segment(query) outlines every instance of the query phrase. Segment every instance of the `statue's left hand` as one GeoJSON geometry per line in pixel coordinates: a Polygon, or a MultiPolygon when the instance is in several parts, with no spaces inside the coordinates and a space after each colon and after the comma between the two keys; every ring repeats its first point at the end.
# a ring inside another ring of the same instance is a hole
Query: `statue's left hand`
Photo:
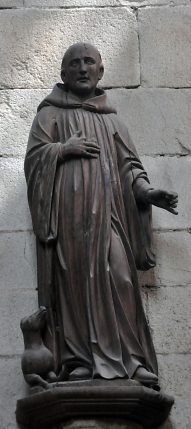
{"type": "Polygon", "coordinates": [[[173,192],[168,192],[164,190],[158,189],[151,189],[147,191],[147,202],[151,204],[164,209],[176,215],[178,214],[178,211],[174,209],[176,209],[178,201],[178,197],[177,193],[173,192]]]}

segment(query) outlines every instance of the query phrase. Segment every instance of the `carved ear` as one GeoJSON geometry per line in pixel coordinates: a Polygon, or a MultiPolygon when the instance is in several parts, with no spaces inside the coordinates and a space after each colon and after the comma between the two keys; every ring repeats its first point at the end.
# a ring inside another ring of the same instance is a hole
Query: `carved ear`
{"type": "Polygon", "coordinates": [[[66,69],[62,68],[61,73],[61,78],[64,83],[65,80],[65,70],[66,69]]]}
{"type": "Polygon", "coordinates": [[[25,317],[21,319],[20,323],[20,327],[23,332],[23,329],[25,329],[27,325],[27,317],[25,317]]]}
{"type": "Polygon", "coordinates": [[[99,69],[99,75],[98,79],[101,80],[103,76],[104,72],[104,67],[102,63],[101,62],[99,69]]]}

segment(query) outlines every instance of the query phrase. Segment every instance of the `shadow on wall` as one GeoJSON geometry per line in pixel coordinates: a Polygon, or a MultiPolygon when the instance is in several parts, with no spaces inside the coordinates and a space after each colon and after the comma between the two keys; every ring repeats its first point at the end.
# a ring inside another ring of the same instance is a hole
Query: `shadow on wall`
{"type": "Polygon", "coordinates": [[[60,66],[63,55],[68,46],[78,41],[87,41],[96,45],[103,55],[103,59],[106,70],[102,85],[111,87],[120,86],[136,86],[140,84],[140,79],[137,25],[134,13],[125,8],[96,8],[91,10],[87,9],[50,10],[46,9],[18,9],[13,12],[8,10],[0,15],[0,29],[2,53],[0,86],[5,88],[35,88],[52,87],[60,78],[60,66]]]}
{"type": "MultiPolygon", "coordinates": [[[[69,45],[82,39],[96,45],[102,54],[105,67],[105,77],[101,85],[109,87],[122,86],[139,86],[139,74],[138,41],[136,29],[136,22],[134,14],[126,9],[119,10],[115,9],[85,10],[42,10],[35,9],[27,10],[4,11],[0,17],[0,28],[2,51],[1,79],[0,84],[1,88],[51,88],[60,78],[60,63],[65,50],[69,45]]],[[[0,160],[2,177],[0,181],[2,188],[2,213],[0,224],[2,247],[2,287],[6,287],[10,292],[9,298],[13,301],[13,305],[5,307],[5,312],[12,314],[12,318],[17,326],[15,335],[12,324],[6,337],[12,342],[18,344],[18,354],[21,349],[22,336],[19,330],[19,319],[36,309],[36,267],[35,242],[31,227],[30,215],[27,204],[26,189],[23,170],[23,160],[18,158],[4,158],[0,160]]],[[[178,228],[188,228],[190,224],[190,202],[188,198],[190,191],[189,181],[183,183],[190,174],[190,166],[186,157],[180,168],[180,160],[151,159],[147,157],[147,168],[151,173],[154,183],[172,184],[174,190],[180,191],[182,204],[185,210],[181,209],[180,218],[175,218],[158,210],[154,214],[156,227],[169,229],[178,228]],[[182,177],[181,184],[178,177],[182,177]]],[[[147,279],[142,274],[142,283],[154,286],[158,284],[157,268],[146,275],[147,279]]],[[[16,395],[23,395],[20,386],[16,386],[14,396],[14,409],[16,401],[16,395]]],[[[169,419],[160,429],[174,429],[169,419]]],[[[1,351],[12,354],[6,343],[3,343],[1,351]]],[[[168,256],[174,254],[174,247],[168,247],[168,256]]],[[[147,288],[147,294],[152,301],[152,292],[147,288]]],[[[14,371],[21,383],[22,375],[14,371]]],[[[7,426],[7,418],[10,410],[6,410],[7,414],[4,427],[7,426]]],[[[7,390],[7,399],[10,395],[11,386],[7,390]]],[[[17,359],[17,370],[21,364],[17,359]]],[[[22,135],[22,123],[20,123],[20,132],[22,135]]],[[[19,129],[16,137],[19,141],[19,129]]]]}

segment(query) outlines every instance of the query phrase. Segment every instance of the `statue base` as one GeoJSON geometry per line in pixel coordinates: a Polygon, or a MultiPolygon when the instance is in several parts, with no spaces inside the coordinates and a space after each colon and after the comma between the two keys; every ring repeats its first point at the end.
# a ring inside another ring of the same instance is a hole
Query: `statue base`
{"type": "Polygon", "coordinates": [[[143,429],[142,425],[125,420],[120,419],[120,420],[108,418],[109,419],[95,419],[97,420],[91,419],[77,419],[66,422],[56,426],[54,429],[143,429]]]}
{"type": "Polygon", "coordinates": [[[134,429],[133,423],[138,425],[136,429],[155,429],[165,421],[168,416],[174,402],[173,398],[149,388],[143,386],[139,383],[133,380],[122,380],[118,379],[112,380],[95,379],[86,381],[72,382],[64,382],[50,384],[50,388],[44,391],[41,387],[31,390],[30,396],[17,401],[16,417],[18,422],[28,429],[62,429],[77,428],[81,426],[71,426],[71,419],[76,419],[76,425],[80,418],[91,419],[98,422],[92,427],[95,429],[107,429],[114,428],[109,422],[115,422],[115,428],[118,426],[119,420],[123,419],[122,429],[134,429]],[[103,417],[108,424],[99,426],[99,419],[103,417]],[[124,419],[126,422],[126,427],[124,424],[124,419]]]}

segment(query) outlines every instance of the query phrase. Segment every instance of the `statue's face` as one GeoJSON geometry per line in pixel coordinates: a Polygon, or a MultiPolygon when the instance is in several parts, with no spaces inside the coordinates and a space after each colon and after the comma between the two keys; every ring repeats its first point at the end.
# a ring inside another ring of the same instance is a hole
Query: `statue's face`
{"type": "Polygon", "coordinates": [[[102,78],[103,74],[103,65],[102,65],[99,53],[95,47],[83,44],[79,44],[71,48],[66,56],[64,63],[64,67],[61,75],[64,82],[67,86],[69,90],[76,94],[80,96],[90,96],[94,94],[98,81],[102,78]]]}

